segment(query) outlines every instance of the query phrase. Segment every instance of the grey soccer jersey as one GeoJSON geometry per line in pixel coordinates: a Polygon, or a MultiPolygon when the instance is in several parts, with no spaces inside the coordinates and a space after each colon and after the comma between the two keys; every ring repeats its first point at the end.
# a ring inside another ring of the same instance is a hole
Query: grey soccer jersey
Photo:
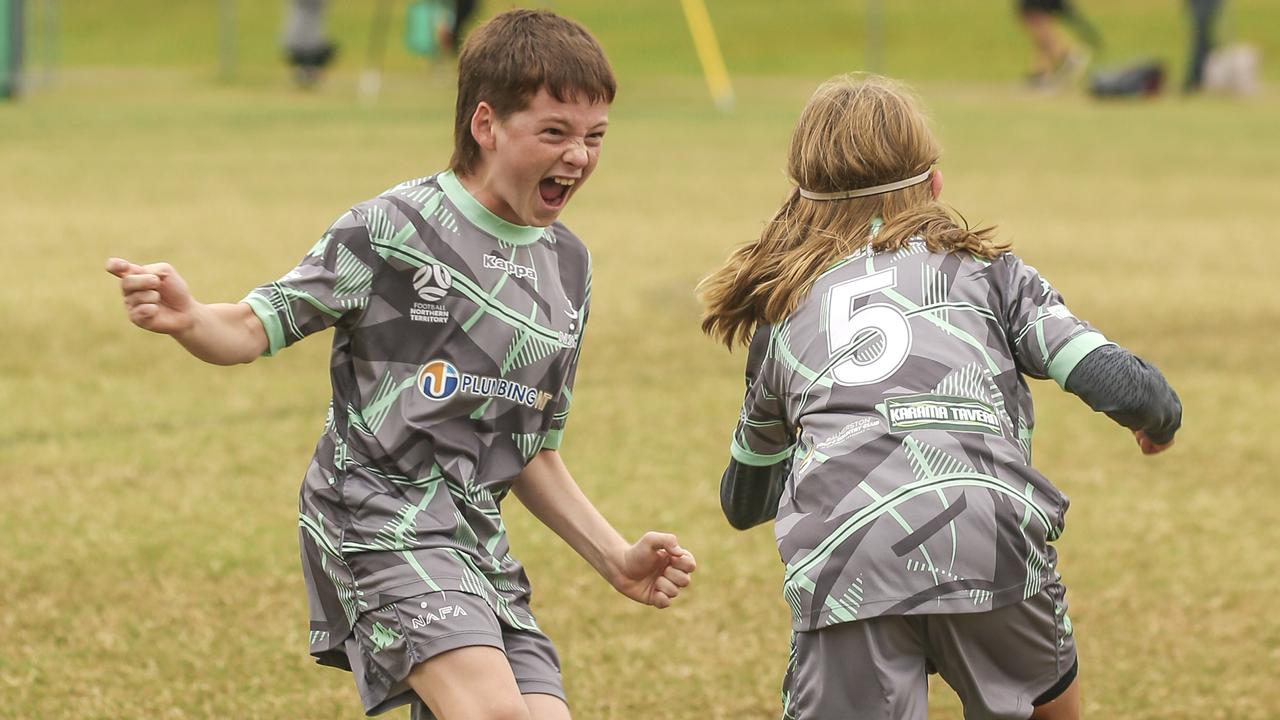
{"type": "Polygon", "coordinates": [[[359,613],[429,591],[461,591],[484,597],[502,622],[516,628],[537,629],[527,607],[529,584],[521,566],[511,556],[498,505],[515,477],[540,448],[558,448],[568,412],[580,338],[589,309],[590,261],[584,245],[559,223],[546,228],[515,226],[497,217],[476,201],[450,172],[401,184],[343,214],[293,271],[245,297],[268,331],[270,354],[314,332],[334,326],[331,368],[332,403],[300,496],[300,538],[311,609],[311,651],[323,662],[346,667],[342,644],[359,613]]]}
{"type": "Polygon", "coordinates": [[[1059,294],[1032,269],[1010,253],[990,262],[962,253],[937,254],[915,239],[897,253],[858,252],[822,274],[795,312],[772,328],[747,365],[759,368],[748,391],[730,451],[737,462],[764,466],[790,457],[793,463],[775,522],[776,539],[785,568],[784,593],[797,631],[886,614],[955,613],[989,610],[1030,597],[1056,573],[1054,552],[1046,543],[1060,534],[1068,500],[1029,464],[1033,419],[1031,397],[1022,375],[1064,381],[1078,360],[1108,341],[1070,313],[1059,294]]]}

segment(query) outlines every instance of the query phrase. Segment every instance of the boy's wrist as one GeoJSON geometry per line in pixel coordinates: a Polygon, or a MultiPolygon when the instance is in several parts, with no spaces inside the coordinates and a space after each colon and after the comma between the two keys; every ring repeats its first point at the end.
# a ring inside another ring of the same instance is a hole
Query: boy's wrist
{"type": "Polygon", "coordinates": [[[192,302],[190,306],[184,309],[178,315],[182,324],[174,329],[169,335],[185,346],[196,340],[200,332],[201,327],[207,324],[208,320],[207,316],[208,312],[207,306],[197,302],[192,302]]]}
{"type": "Polygon", "coordinates": [[[615,541],[602,555],[601,565],[596,569],[611,586],[618,588],[626,579],[625,569],[626,565],[626,556],[630,547],[621,536],[617,536],[615,541]]]}

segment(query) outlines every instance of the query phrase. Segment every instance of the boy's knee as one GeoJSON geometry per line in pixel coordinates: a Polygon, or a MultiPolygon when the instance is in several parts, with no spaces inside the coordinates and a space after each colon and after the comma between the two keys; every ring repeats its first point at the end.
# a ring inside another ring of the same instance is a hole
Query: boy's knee
{"type": "MultiPolygon", "coordinates": [[[[438,720],[455,720],[455,712],[458,720],[533,720],[530,712],[520,696],[513,699],[491,700],[482,704],[478,703],[472,704],[468,707],[455,707],[445,713],[438,720]]],[[[429,719],[436,720],[437,716],[431,713],[426,704],[418,701],[411,712],[411,720],[429,719]]]]}
{"type": "Polygon", "coordinates": [[[521,697],[510,700],[503,700],[484,708],[482,714],[475,716],[477,720],[531,720],[531,716],[528,708],[521,697]]]}

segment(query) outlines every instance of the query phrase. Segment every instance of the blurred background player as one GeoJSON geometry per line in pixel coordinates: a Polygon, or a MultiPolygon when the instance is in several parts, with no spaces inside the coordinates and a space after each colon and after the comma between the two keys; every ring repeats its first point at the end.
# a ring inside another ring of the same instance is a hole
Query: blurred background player
{"type": "Polygon", "coordinates": [[[1049,283],[995,239],[994,228],[970,230],[940,203],[939,146],[908,90],[881,77],[837,78],[821,86],[809,101],[792,135],[787,173],[796,187],[757,240],[734,252],[725,265],[703,281],[704,331],[730,346],[749,340],[747,390],[721,486],[722,509],[736,528],[772,521],[785,572],[784,596],[792,611],[793,644],[783,689],[784,717],[823,720],[867,717],[919,720],[927,715],[927,671],[936,671],[957,693],[970,720],[1072,719],[1080,716],[1075,641],[1052,544],[1063,531],[1068,499],[1031,465],[1032,398],[1023,376],[1050,379],[1133,431],[1143,453],[1156,454],[1171,445],[1182,416],[1179,401],[1160,373],[1073,315],[1049,283]]]}
{"type": "Polygon", "coordinates": [[[287,61],[292,69],[295,83],[301,88],[310,88],[318,82],[323,71],[333,59],[338,49],[328,34],[326,17],[331,0],[286,0],[283,42],[287,61]]]}
{"type": "Polygon", "coordinates": [[[442,44],[446,50],[452,54],[456,54],[462,45],[463,38],[470,20],[475,13],[479,6],[479,0],[453,0],[453,12],[451,21],[447,26],[447,31],[443,33],[442,44]]]}
{"type": "Polygon", "coordinates": [[[1203,83],[1205,64],[1210,53],[1217,45],[1215,35],[1216,23],[1222,7],[1222,0],[1186,0],[1191,19],[1191,43],[1187,70],[1183,86],[1184,93],[1193,93],[1199,91],[1203,83]]]}
{"type": "Polygon", "coordinates": [[[1037,89],[1052,89],[1078,77],[1088,63],[1091,54],[1100,51],[1102,44],[1101,37],[1092,23],[1082,15],[1069,0],[1018,0],[1017,8],[1022,26],[1035,45],[1036,55],[1032,70],[1027,79],[1030,86],[1037,89]],[[1073,46],[1057,28],[1058,20],[1074,30],[1088,50],[1073,46]]]}

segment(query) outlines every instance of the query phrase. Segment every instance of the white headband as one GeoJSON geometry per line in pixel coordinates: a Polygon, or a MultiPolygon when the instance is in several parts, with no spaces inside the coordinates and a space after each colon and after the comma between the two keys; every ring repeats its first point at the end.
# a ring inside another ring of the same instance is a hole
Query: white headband
{"type": "Polygon", "coordinates": [[[893,191],[914,185],[929,179],[933,170],[931,168],[918,175],[904,180],[854,190],[824,193],[818,193],[799,188],[800,195],[806,199],[823,201],[832,200],[838,200],[875,195],[893,191]]]}

